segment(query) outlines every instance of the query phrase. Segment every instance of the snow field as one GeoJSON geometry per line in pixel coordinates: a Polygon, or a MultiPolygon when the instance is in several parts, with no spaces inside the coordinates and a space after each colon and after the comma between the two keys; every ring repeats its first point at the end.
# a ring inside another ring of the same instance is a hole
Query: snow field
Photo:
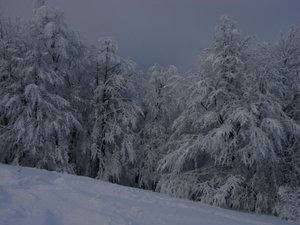
{"type": "Polygon", "coordinates": [[[88,178],[29,168],[25,168],[0,164],[0,225],[83,225],[87,224],[110,225],[205,225],[248,225],[252,224],[259,225],[287,225],[295,223],[283,221],[273,217],[248,214],[214,207],[195,202],[185,200],[175,199],[165,195],[151,192],[117,185],[88,178]]]}

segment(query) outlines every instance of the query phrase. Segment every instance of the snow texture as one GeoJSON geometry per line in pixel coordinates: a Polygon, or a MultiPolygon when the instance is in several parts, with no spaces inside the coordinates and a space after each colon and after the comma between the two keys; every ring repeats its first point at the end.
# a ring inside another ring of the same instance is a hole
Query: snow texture
{"type": "Polygon", "coordinates": [[[287,225],[295,223],[283,221],[273,217],[267,216],[254,215],[218,208],[195,202],[175,199],[164,195],[142,190],[117,185],[85,177],[81,177],[35,169],[22,167],[11,166],[0,164],[0,225],[6,225],[10,224],[17,225],[53,225],[68,224],[72,225],[81,224],[116,225],[155,225],[153,224],[162,225],[166,224],[179,225],[186,224],[191,225],[195,224],[200,225],[215,225],[219,224],[226,225],[231,225],[235,224],[244,225],[287,225]]]}

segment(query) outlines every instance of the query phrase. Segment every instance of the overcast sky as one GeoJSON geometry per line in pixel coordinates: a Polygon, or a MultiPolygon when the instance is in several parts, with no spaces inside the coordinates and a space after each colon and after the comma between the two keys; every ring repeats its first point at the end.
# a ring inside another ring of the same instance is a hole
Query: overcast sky
{"type": "MultiPolygon", "coordinates": [[[[67,22],[71,28],[79,33],[84,43],[88,44],[95,44],[99,37],[112,36],[119,42],[119,55],[135,60],[142,70],[157,62],[163,65],[175,64],[182,72],[192,67],[204,48],[208,47],[212,40],[215,28],[221,16],[225,14],[238,21],[238,26],[245,35],[257,35],[259,40],[272,42],[278,39],[280,31],[286,32],[291,25],[300,25],[300,0],[47,0],[49,5],[62,9],[65,13],[67,22]]],[[[0,0],[0,11],[6,15],[19,16],[29,18],[32,10],[32,0],[0,0]]]]}

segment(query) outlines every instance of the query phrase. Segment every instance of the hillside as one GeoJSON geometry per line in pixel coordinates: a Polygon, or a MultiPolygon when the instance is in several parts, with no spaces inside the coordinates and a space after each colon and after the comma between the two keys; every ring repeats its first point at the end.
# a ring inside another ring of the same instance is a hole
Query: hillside
{"type": "Polygon", "coordinates": [[[253,224],[262,225],[281,225],[295,224],[272,217],[248,214],[214,207],[195,202],[176,199],[160,194],[151,192],[117,185],[88,178],[35,169],[4,165],[0,163],[0,225],[58,225],[62,224],[79,225],[87,224],[110,225],[199,225],[215,225],[219,224],[226,225],[234,225],[232,224],[245,225],[253,224]]]}

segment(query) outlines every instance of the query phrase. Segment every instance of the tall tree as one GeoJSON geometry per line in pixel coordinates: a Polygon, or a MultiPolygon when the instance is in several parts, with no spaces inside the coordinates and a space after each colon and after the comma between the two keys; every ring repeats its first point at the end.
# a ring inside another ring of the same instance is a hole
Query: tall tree
{"type": "Polygon", "coordinates": [[[132,62],[121,58],[116,55],[117,45],[113,39],[109,38],[104,38],[100,40],[97,52],[96,64],[97,62],[95,80],[94,99],[93,103],[94,111],[92,115],[94,126],[92,130],[92,136],[91,149],[93,158],[95,158],[97,163],[97,177],[119,183],[122,173],[126,173],[125,168],[135,160],[135,152],[133,146],[134,130],[140,109],[135,102],[131,93],[132,87],[132,76],[134,72],[134,67],[132,62]]]}
{"type": "Polygon", "coordinates": [[[175,66],[163,67],[157,64],[149,68],[147,75],[149,76],[148,87],[145,93],[144,101],[146,106],[145,113],[145,122],[144,127],[141,129],[137,147],[138,149],[137,161],[138,177],[138,186],[145,188],[155,190],[159,175],[157,170],[158,162],[164,154],[165,148],[165,144],[167,140],[169,129],[175,111],[175,105],[173,97],[175,97],[174,92],[174,87],[178,78],[178,71],[175,66]]]}
{"type": "Polygon", "coordinates": [[[276,190],[278,202],[273,210],[283,218],[291,218],[295,220],[299,220],[299,201],[295,201],[294,197],[299,191],[300,185],[299,180],[300,162],[299,143],[300,139],[299,114],[299,94],[300,92],[298,84],[300,80],[299,68],[300,62],[300,34],[299,29],[292,27],[286,36],[282,34],[279,41],[274,44],[265,44],[260,46],[254,60],[256,66],[255,75],[256,73],[255,81],[258,85],[256,89],[256,93],[261,93],[264,98],[264,107],[277,103],[276,110],[266,110],[270,116],[268,123],[264,120],[265,128],[271,130],[270,137],[273,142],[277,142],[276,151],[278,159],[276,164],[279,171],[276,175],[276,190]]]}
{"type": "Polygon", "coordinates": [[[159,184],[160,190],[176,195],[192,198],[215,205],[259,212],[272,213],[277,203],[279,187],[284,184],[291,184],[287,177],[294,176],[291,180],[295,181],[298,174],[295,169],[287,176],[282,168],[288,164],[283,155],[296,151],[286,147],[297,145],[299,138],[299,127],[295,121],[291,120],[282,107],[282,103],[268,87],[275,87],[279,91],[283,85],[267,77],[276,76],[276,74],[266,72],[265,63],[261,64],[257,61],[264,61],[256,53],[252,58],[247,49],[248,39],[244,39],[235,27],[235,22],[223,16],[221,23],[217,28],[213,44],[206,52],[203,57],[199,73],[199,81],[192,89],[187,108],[174,123],[174,134],[171,139],[169,152],[161,162],[161,170],[167,172],[159,184]],[[177,184],[178,177],[184,178],[186,182],[177,184]]]}
{"type": "Polygon", "coordinates": [[[292,27],[286,35],[281,34],[280,39],[273,45],[269,44],[265,44],[260,46],[260,52],[259,56],[260,62],[255,61],[265,69],[266,76],[268,80],[265,84],[267,89],[282,102],[284,108],[283,109],[291,118],[299,122],[300,102],[299,98],[300,89],[299,85],[297,85],[300,81],[300,72],[299,74],[300,66],[300,29],[296,27],[292,27]]]}
{"type": "Polygon", "coordinates": [[[20,72],[20,66],[22,62],[24,55],[26,51],[26,46],[23,39],[24,38],[23,31],[23,24],[19,21],[13,21],[7,18],[0,16],[0,53],[1,51],[0,60],[0,126],[1,151],[0,158],[1,162],[10,163],[14,160],[14,153],[13,149],[6,148],[6,143],[10,141],[6,137],[7,132],[10,130],[10,125],[16,118],[20,112],[21,108],[19,105],[10,106],[9,101],[10,103],[16,99],[10,99],[11,95],[18,94],[21,92],[20,72]]]}
{"type": "Polygon", "coordinates": [[[76,170],[82,170],[81,166],[82,150],[82,134],[83,130],[78,121],[82,122],[81,114],[85,104],[84,104],[80,87],[83,81],[82,77],[85,72],[84,64],[86,60],[85,57],[85,49],[75,33],[70,30],[65,22],[64,14],[57,9],[52,9],[40,3],[41,7],[35,9],[35,14],[37,23],[34,32],[40,33],[40,40],[43,41],[44,46],[42,46],[43,51],[47,54],[47,60],[49,69],[61,79],[61,84],[53,82],[52,87],[54,93],[65,99],[70,105],[69,110],[77,120],[77,125],[74,124],[70,129],[70,134],[68,137],[69,147],[69,155],[71,160],[74,165],[77,165],[76,170]]]}
{"type": "Polygon", "coordinates": [[[55,15],[51,9],[38,1],[39,7],[34,9],[34,21],[29,27],[29,31],[26,43],[26,49],[18,66],[18,86],[11,87],[11,91],[6,96],[5,107],[11,117],[8,125],[1,136],[6,150],[12,157],[9,159],[14,161],[14,163],[53,170],[66,171],[73,172],[73,167],[70,163],[69,141],[70,132],[74,126],[80,129],[80,124],[74,116],[71,109],[70,103],[58,92],[57,88],[64,88],[65,80],[63,74],[58,72],[60,68],[56,67],[59,62],[59,55],[51,54],[48,43],[52,42],[50,34],[53,26],[55,15]]]}

